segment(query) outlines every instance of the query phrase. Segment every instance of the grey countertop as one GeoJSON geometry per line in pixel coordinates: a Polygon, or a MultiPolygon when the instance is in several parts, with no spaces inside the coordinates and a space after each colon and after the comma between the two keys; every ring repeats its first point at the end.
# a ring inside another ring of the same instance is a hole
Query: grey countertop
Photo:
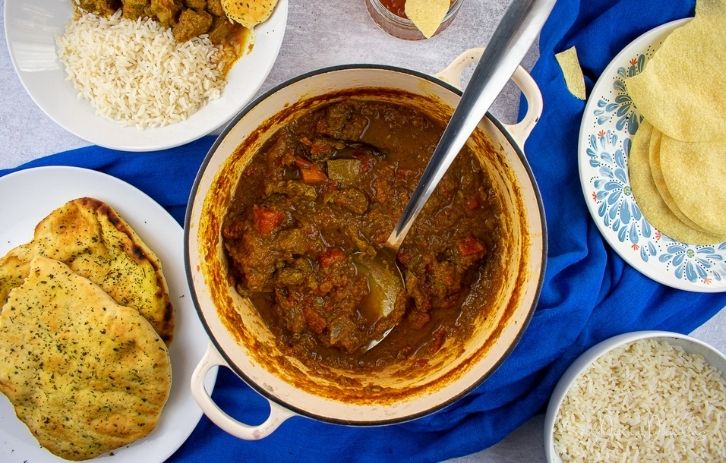
{"type": "MultiPolygon", "coordinates": [[[[276,63],[260,92],[264,91],[296,75],[322,67],[350,63],[371,63],[395,65],[433,74],[444,68],[453,58],[466,49],[486,44],[507,4],[508,0],[466,0],[458,16],[449,28],[431,40],[415,42],[404,41],[390,36],[378,28],[368,15],[363,0],[351,0],[336,2],[325,0],[289,0],[289,16],[284,42],[276,63]]],[[[8,53],[4,33],[0,38],[0,80],[3,84],[0,98],[0,168],[12,167],[44,155],[88,145],[85,141],[65,132],[36,107],[15,75],[8,53]]],[[[544,461],[543,430],[543,417],[539,415],[531,419],[498,444],[474,454],[454,460],[459,463],[488,462],[523,462],[534,463],[544,461]]],[[[692,334],[714,345],[722,351],[726,351],[726,311],[722,309],[719,314],[692,334]]],[[[492,111],[497,117],[506,122],[515,121],[519,93],[510,85],[498,99],[492,111]]],[[[530,69],[539,54],[534,46],[522,64],[530,69]]]]}

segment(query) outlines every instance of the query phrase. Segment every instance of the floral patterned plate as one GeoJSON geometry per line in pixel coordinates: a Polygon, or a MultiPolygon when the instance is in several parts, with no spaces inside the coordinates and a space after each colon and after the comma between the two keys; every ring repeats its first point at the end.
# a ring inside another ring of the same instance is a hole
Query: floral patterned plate
{"type": "Polygon", "coordinates": [[[580,180],[588,208],[596,224],[606,240],[625,261],[646,276],[658,282],[678,289],[700,292],[726,292],[726,242],[709,245],[690,245],[673,240],[653,227],[642,214],[632,195],[628,174],[628,159],[632,138],[643,119],[634,107],[625,87],[624,78],[640,73],[657,48],[671,31],[689,20],[684,19],[665,24],[649,31],[632,42],[614,58],[600,77],[592,91],[586,106],[580,130],[578,154],[580,180]]]}

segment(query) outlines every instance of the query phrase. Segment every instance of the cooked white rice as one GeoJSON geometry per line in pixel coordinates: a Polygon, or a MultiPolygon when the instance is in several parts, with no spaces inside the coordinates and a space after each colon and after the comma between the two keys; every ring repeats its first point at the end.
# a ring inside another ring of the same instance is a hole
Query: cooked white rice
{"type": "Polygon", "coordinates": [[[88,99],[99,114],[127,125],[135,125],[141,128],[162,126],[186,119],[209,101],[220,96],[224,82],[219,50],[205,35],[177,44],[170,29],[149,18],[132,20],[122,18],[120,10],[107,19],[87,12],[68,24],[64,33],[57,41],[60,59],[80,96],[88,99]]]}
{"type": "Polygon", "coordinates": [[[687,461],[714,462],[726,462],[726,381],[720,372],[706,362],[702,356],[688,353],[681,348],[661,341],[648,339],[638,341],[612,351],[596,361],[576,379],[560,407],[554,428],[555,448],[563,461],[594,462],[683,462],[687,461]]]}

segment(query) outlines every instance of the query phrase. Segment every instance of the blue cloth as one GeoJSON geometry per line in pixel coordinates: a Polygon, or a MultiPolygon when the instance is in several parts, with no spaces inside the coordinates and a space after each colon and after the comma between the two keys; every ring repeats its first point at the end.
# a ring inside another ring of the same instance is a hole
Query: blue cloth
{"type": "MultiPolygon", "coordinates": [[[[246,461],[437,461],[478,451],[499,441],[531,416],[542,411],[557,380],[578,354],[601,340],[623,332],[644,329],[662,329],[686,333],[699,326],[726,304],[726,295],[695,294],[674,290],[650,281],[624,263],[603,240],[588,213],[579,184],[577,165],[577,139],[584,103],[568,94],[553,54],[576,45],[589,89],[616,53],[642,33],[662,23],[694,14],[692,1],[664,2],[656,0],[560,0],[540,37],[540,59],[532,72],[544,95],[545,112],[525,148],[543,196],[549,231],[549,260],[539,306],[518,347],[490,379],[454,405],[428,417],[400,425],[360,429],[330,425],[299,417],[289,420],[269,437],[259,442],[244,442],[231,437],[203,418],[192,435],[170,461],[187,462],[246,461]]],[[[194,175],[212,140],[208,137],[183,147],[162,152],[141,154],[123,153],[95,147],[66,152],[29,163],[21,168],[43,165],[77,165],[107,172],[140,188],[166,207],[180,222],[194,175]]],[[[213,396],[224,410],[251,423],[260,423],[267,414],[267,403],[231,373],[222,370],[213,396]]]]}

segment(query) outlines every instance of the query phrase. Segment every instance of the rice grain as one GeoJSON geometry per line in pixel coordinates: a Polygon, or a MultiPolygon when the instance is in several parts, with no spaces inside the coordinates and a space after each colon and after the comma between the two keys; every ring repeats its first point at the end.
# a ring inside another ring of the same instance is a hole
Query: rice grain
{"type": "Polygon", "coordinates": [[[601,357],[576,378],[562,403],[555,421],[554,435],[556,451],[564,461],[601,462],[679,462],[683,461],[716,462],[726,461],[726,381],[721,373],[705,361],[702,356],[686,352],[680,347],[661,341],[646,338],[616,349],[601,357]]]}
{"type": "Polygon", "coordinates": [[[220,97],[224,86],[224,80],[219,49],[204,35],[182,43],[176,42],[170,29],[149,18],[130,20],[121,17],[121,9],[108,18],[86,12],[67,25],[65,32],[57,41],[59,57],[80,97],[86,98],[100,115],[127,125],[135,125],[140,128],[160,127],[186,119],[209,101],[220,97]]]}

